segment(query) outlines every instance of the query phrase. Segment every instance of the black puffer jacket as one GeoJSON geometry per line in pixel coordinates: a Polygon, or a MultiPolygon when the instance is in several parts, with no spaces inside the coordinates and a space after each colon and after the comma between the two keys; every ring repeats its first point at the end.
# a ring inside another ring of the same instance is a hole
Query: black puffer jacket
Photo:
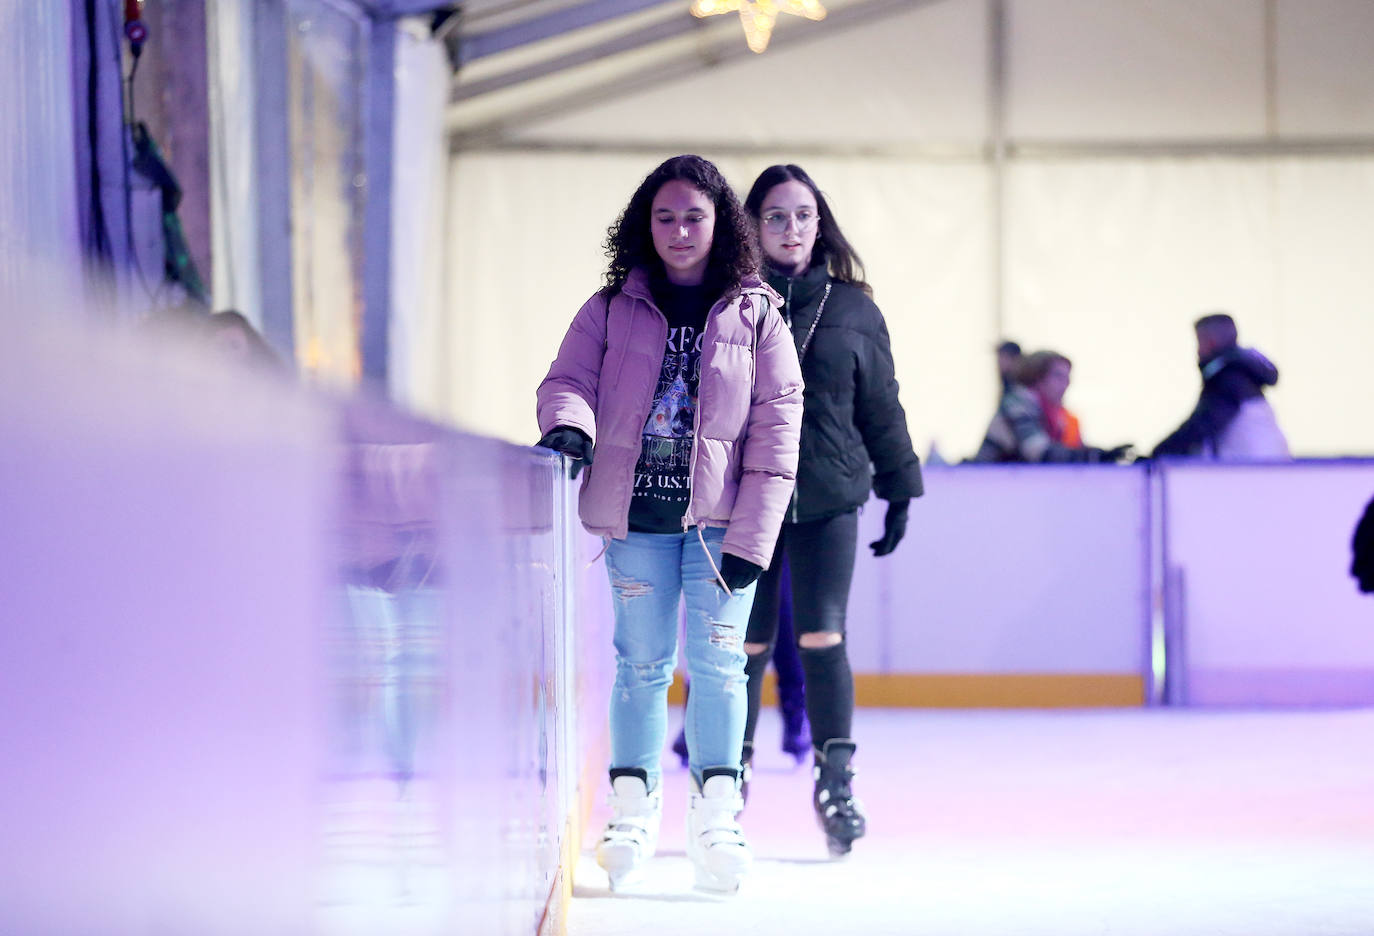
{"type": "Polygon", "coordinates": [[[793,501],[785,520],[802,523],[835,515],[865,504],[871,488],[881,499],[902,500],[920,496],[923,491],[919,461],[911,443],[895,377],[889,336],[882,314],[870,297],[857,287],[831,280],[823,266],[816,266],[801,276],[791,277],[768,270],[768,283],[784,297],[783,317],[789,322],[799,354],[814,321],[817,325],[800,364],[805,384],[800,459],[793,501]],[[832,284],[829,296],[825,298],[826,283],[832,284]]]}

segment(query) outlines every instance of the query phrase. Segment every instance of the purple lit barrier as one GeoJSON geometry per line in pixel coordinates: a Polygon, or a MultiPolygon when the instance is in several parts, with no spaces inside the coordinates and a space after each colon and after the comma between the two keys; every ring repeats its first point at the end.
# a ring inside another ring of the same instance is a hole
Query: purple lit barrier
{"type": "Polygon", "coordinates": [[[1348,572],[1352,529],[1374,489],[1374,461],[1346,460],[1243,465],[1172,461],[1153,467],[961,466],[927,470],[927,495],[912,504],[909,536],[892,556],[875,560],[865,546],[881,534],[884,503],[872,500],[861,518],[860,551],[849,605],[849,639],[859,702],[872,705],[1021,706],[1173,704],[1374,704],[1374,604],[1359,594],[1348,572]]]}
{"type": "Polygon", "coordinates": [[[908,536],[891,556],[875,559],[866,545],[881,535],[885,503],[872,499],[861,516],[859,557],[848,612],[848,638],[859,703],[875,705],[996,706],[1139,705],[1144,698],[1150,616],[1147,475],[1142,469],[1110,466],[963,466],[927,468],[925,496],[912,502],[908,536]]]}
{"type": "MultiPolygon", "coordinates": [[[[11,323],[0,349],[0,654],[5,672],[0,684],[0,931],[131,933],[341,932],[530,934],[556,924],[568,884],[559,875],[579,813],[578,695],[604,698],[609,654],[603,619],[573,637],[575,582],[602,576],[590,605],[605,601],[604,569],[572,561],[586,540],[568,524],[570,492],[550,455],[436,428],[377,405],[322,398],[273,379],[257,379],[195,353],[33,319],[11,323]],[[576,678],[576,654],[596,662],[576,678]]],[[[588,745],[598,745],[605,708],[588,715],[588,745]]]]}
{"type": "Polygon", "coordinates": [[[1349,572],[1352,531],[1374,489],[1374,461],[1351,460],[1262,465],[1238,465],[1170,463],[1163,468],[1163,555],[1171,591],[1169,629],[1175,659],[1171,662],[1172,696],[1188,704],[1374,704],[1374,602],[1359,594],[1349,572]]]}

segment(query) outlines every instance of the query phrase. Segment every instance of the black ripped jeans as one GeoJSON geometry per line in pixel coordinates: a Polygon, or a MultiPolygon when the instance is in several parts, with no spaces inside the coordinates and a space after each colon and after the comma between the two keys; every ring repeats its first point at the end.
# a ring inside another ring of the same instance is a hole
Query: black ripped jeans
{"type": "Polygon", "coordinates": [[[833,738],[850,738],[854,701],[853,679],[844,639],[832,647],[812,648],[801,646],[800,639],[803,634],[822,632],[845,634],[847,602],[854,571],[858,529],[858,509],[835,516],[805,523],[784,523],[771,562],[758,581],[745,643],[764,645],[766,649],[748,656],[748,712],[743,740],[751,747],[759,713],[763,675],[777,638],[783,559],[790,565],[793,622],[805,677],[805,700],[814,746],[818,749],[833,738]]]}

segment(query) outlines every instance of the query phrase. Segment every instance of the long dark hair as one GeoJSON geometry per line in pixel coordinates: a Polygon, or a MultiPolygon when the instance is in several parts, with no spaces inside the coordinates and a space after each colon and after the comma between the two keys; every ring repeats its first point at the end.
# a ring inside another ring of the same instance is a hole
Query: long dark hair
{"type": "Polygon", "coordinates": [[[611,295],[622,288],[632,269],[643,266],[655,277],[666,276],[664,265],[653,245],[650,218],[653,199],[665,183],[675,180],[686,182],[703,193],[714,203],[715,225],[704,283],[719,293],[735,288],[746,278],[758,273],[757,246],[749,216],[715,164],[697,155],[681,155],[666,160],[645,178],[616,222],[608,229],[604,252],[610,261],[605,277],[605,294],[611,295]]]}
{"type": "Polygon", "coordinates": [[[778,164],[766,168],[754,182],[745,201],[745,208],[756,223],[760,221],[763,200],[771,189],[784,182],[795,181],[806,186],[814,196],[819,214],[819,228],[812,253],[811,266],[825,264],[831,277],[838,281],[853,285],[871,295],[871,287],[866,283],[864,267],[857,253],[844,235],[824,195],[813,180],[800,166],[793,164],[778,164]]]}

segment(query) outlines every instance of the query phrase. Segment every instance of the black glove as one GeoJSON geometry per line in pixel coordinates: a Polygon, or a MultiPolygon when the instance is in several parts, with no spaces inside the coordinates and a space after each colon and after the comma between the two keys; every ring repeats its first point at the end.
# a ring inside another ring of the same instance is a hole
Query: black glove
{"type": "Polygon", "coordinates": [[[589,437],[580,430],[570,427],[558,426],[542,437],[535,445],[547,448],[566,455],[572,459],[569,471],[569,477],[575,480],[584,465],[591,465],[593,461],[593,446],[589,437]]]}
{"type": "Polygon", "coordinates": [[[884,532],[882,538],[869,544],[876,558],[890,554],[906,534],[908,518],[909,500],[890,500],[884,520],[884,532]]]}
{"type": "Polygon", "coordinates": [[[729,587],[731,592],[744,588],[756,581],[762,573],[762,567],[732,553],[723,553],[720,565],[720,576],[729,587]]]}

